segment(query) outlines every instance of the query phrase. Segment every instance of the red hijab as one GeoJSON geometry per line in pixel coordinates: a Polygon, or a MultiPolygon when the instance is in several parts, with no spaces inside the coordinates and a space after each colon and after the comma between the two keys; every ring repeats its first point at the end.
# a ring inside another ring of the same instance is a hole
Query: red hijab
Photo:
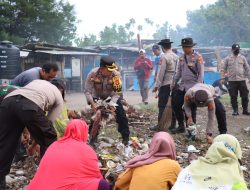
{"type": "Polygon", "coordinates": [[[74,119],[76,120],[71,120],[68,124],[66,129],[65,132],[64,136],[58,141],[61,142],[65,141],[69,139],[73,139],[79,141],[86,142],[88,138],[88,126],[85,121],[78,119],[74,119]]]}
{"type": "Polygon", "coordinates": [[[35,176],[28,186],[28,190],[84,190],[97,190],[102,176],[98,167],[98,162],[96,154],[92,148],[86,144],[88,136],[88,126],[85,121],[79,120],[71,120],[68,124],[65,133],[64,137],[57,141],[52,144],[47,150],[41,161],[37,172],[35,176]]]}
{"type": "Polygon", "coordinates": [[[169,159],[176,160],[176,150],[174,141],[172,137],[168,133],[164,132],[159,132],[155,134],[150,145],[150,147],[147,153],[143,155],[138,156],[127,162],[127,168],[132,168],[139,167],[144,165],[148,165],[160,160],[165,159],[169,159]]]}

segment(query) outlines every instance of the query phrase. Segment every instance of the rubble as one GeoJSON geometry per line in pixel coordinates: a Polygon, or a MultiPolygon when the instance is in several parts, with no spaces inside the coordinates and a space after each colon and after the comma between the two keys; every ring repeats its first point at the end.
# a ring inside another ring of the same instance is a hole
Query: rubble
{"type": "MultiPolygon", "coordinates": [[[[147,113],[141,111],[134,107],[127,107],[127,113],[129,120],[129,125],[131,133],[131,136],[128,147],[123,145],[120,135],[117,131],[117,127],[115,122],[108,123],[106,127],[102,128],[97,140],[95,148],[99,160],[98,164],[103,175],[113,184],[120,173],[121,174],[126,168],[127,161],[136,156],[144,154],[148,149],[154,132],[151,132],[148,127],[155,124],[157,116],[155,112],[149,112],[147,109],[147,113]]],[[[176,144],[177,156],[177,160],[183,169],[184,168],[189,165],[192,161],[197,159],[198,156],[204,156],[209,146],[206,142],[205,136],[206,132],[202,126],[206,126],[206,119],[203,119],[205,122],[200,126],[197,126],[197,132],[196,140],[194,141],[185,137],[185,135],[173,135],[176,144]]],[[[37,157],[29,157],[29,158],[12,166],[11,173],[6,178],[9,189],[13,190],[22,189],[27,185],[34,175],[39,161],[37,157]]],[[[245,176],[245,179],[250,179],[249,168],[250,159],[249,155],[243,153],[243,168],[245,176]]],[[[90,123],[90,119],[93,113],[89,108],[85,108],[81,113],[75,112],[82,118],[87,118],[87,122],[90,123]]],[[[250,145],[244,145],[243,147],[249,151],[250,145]]],[[[250,133],[250,126],[249,131],[250,133]]]]}
{"type": "Polygon", "coordinates": [[[244,128],[244,132],[247,132],[245,133],[250,134],[250,127],[246,127],[248,128],[244,128]]]}

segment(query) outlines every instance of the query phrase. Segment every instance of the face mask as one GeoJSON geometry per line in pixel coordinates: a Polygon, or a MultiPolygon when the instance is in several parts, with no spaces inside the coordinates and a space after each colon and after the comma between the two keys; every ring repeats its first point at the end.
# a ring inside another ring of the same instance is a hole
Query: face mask
{"type": "Polygon", "coordinates": [[[241,50],[237,49],[233,51],[234,55],[238,55],[240,51],[241,50]]]}

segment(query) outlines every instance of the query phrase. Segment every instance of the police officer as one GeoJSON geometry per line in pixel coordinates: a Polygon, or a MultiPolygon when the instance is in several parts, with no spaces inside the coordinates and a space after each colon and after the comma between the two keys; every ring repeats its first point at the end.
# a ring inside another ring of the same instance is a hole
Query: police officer
{"type": "MultiPolygon", "coordinates": [[[[184,115],[182,107],[184,103],[184,97],[187,90],[195,85],[195,84],[204,82],[203,81],[204,75],[204,62],[202,56],[193,50],[193,48],[196,44],[197,43],[193,43],[193,39],[191,38],[186,38],[182,39],[181,44],[184,52],[184,54],[180,56],[176,74],[174,78],[173,86],[175,86],[179,81],[181,78],[181,81],[179,85],[179,88],[172,94],[173,98],[173,107],[179,126],[175,129],[171,131],[174,133],[184,133],[185,131],[184,120],[184,115]]],[[[196,122],[196,112],[197,108],[195,104],[193,103],[192,102],[191,106],[193,121],[195,124],[196,122]]]]}
{"type": "Polygon", "coordinates": [[[115,60],[110,56],[103,56],[100,61],[100,67],[92,69],[88,75],[85,85],[85,94],[88,102],[91,106],[94,111],[96,110],[96,106],[95,99],[101,99],[105,100],[106,98],[111,97],[111,100],[119,105],[116,108],[116,120],[118,124],[118,131],[122,134],[123,144],[127,145],[129,138],[130,131],[128,125],[128,120],[122,105],[122,99],[120,95],[122,87],[122,83],[120,74],[117,70],[117,65],[116,67],[115,60]]]}
{"type": "Polygon", "coordinates": [[[63,99],[61,94],[59,90],[53,85],[51,83],[44,80],[34,80],[27,85],[23,88],[16,89],[5,97],[1,104],[0,109],[0,181],[0,189],[4,189],[5,183],[5,177],[9,172],[22,131],[26,127],[29,131],[31,135],[34,139],[40,146],[40,154],[42,158],[47,148],[57,139],[57,135],[55,130],[52,124],[59,115],[63,109],[63,99]]]}
{"type": "Polygon", "coordinates": [[[206,131],[207,135],[207,141],[210,145],[212,142],[212,131],[214,127],[215,123],[215,116],[216,116],[220,133],[220,134],[224,134],[227,132],[226,119],[226,115],[224,111],[223,110],[223,106],[219,99],[216,96],[215,89],[213,86],[201,83],[198,83],[188,90],[185,95],[184,102],[184,107],[187,118],[188,118],[187,123],[188,125],[192,125],[193,123],[191,108],[192,103],[196,105],[198,107],[207,107],[208,109],[208,119],[206,131]]]}
{"type": "Polygon", "coordinates": [[[250,115],[249,111],[248,110],[248,104],[249,100],[248,97],[249,91],[246,84],[245,77],[245,73],[248,73],[248,78],[250,83],[250,70],[249,65],[245,57],[241,54],[240,53],[240,48],[239,44],[233,44],[232,47],[232,54],[228,56],[223,60],[222,64],[223,64],[221,72],[221,78],[223,79],[225,78],[225,74],[228,73],[229,87],[228,85],[229,94],[231,98],[231,103],[233,110],[233,114],[231,114],[235,116],[239,115],[238,108],[238,104],[237,99],[239,90],[240,94],[242,102],[243,114],[246,115],[250,115]]]}
{"type": "MultiPolygon", "coordinates": [[[[157,44],[161,45],[162,49],[164,53],[161,57],[159,65],[159,68],[153,92],[155,92],[159,91],[158,96],[158,106],[159,110],[158,119],[158,124],[160,121],[163,113],[169,98],[170,94],[170,87],[173,81],[173,77],[176,65],[178,60],[178,56],[174,53],[173,53],[171,49],[171,44],[174,43],[169,40],[171,39],[163,39],[157,44]]],[[[152,130],[156,130],[160,127],[157,126],[159,125],[152,127],[149,128],[152,130]]],[[[173,118],[172,127],[174,124],[175,118],[173,115],[172,120],[173,118]]]]}

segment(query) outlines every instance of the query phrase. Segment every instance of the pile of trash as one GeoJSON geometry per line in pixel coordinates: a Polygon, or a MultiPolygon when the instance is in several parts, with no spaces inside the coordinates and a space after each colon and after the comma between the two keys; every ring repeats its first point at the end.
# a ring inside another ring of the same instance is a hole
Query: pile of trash
{"type": "Polygon", "coordinates": [[[28,157],[25,159],[16,163],[13,163],[10,173],[6,176],[7,189],[12,190],[21,190],[26,189],[27,186],[37,170],[38,166],[38,164],[40,160],[38,156],[34,156],[32,157],[28,157]]]}
{"type": "MultiPolygon", "coordinates": [[[[149,126],[156,124],[157,113],[140,110],[134,106],[124,106],[129,120],[129,126],[131,134],[130,140],[128,146],[124,146],[120,135],[117,131],[117,124],[112,120],[100,129],[101,131],[95,144],[95,150],[98,156],[100,169],[103,175],[111,184],[115,182],[119,174],[125,171],[127,161],[138,155],[141,155],[148,151],[152,137],[155,134],[149,130],[149,126]]],[[[205,135],[206,134],[205,130],[202,126],[206,126],[206,119],[199,127],[197,124],[197,137],[195,141],[191,139],[186,138],[181,134],[173,135],[176,144],[177,154],[177,160],[183,169],[199,156],[204,156],[209,146],[206,142],[205,135]]],[[[24,189],[33,177],[36,171],[39,161],[37,156],[25,158],[25,160],[13,165],[10,173],[7,177],[7,183],[10,190],[24,189]]],[[[250,162],[250,158],[249,154],[244,154],[245,152],[250,150],[249,144],[243,146],[243,167],[246,180],[250,178],[249,168],[248,163],[250,162]]],[[[90,108],[86,107],[86,109],[79,112],[74,111],[70,113],[74,117],[84,118],[90,124],[93,113],[90,108]]]]}

